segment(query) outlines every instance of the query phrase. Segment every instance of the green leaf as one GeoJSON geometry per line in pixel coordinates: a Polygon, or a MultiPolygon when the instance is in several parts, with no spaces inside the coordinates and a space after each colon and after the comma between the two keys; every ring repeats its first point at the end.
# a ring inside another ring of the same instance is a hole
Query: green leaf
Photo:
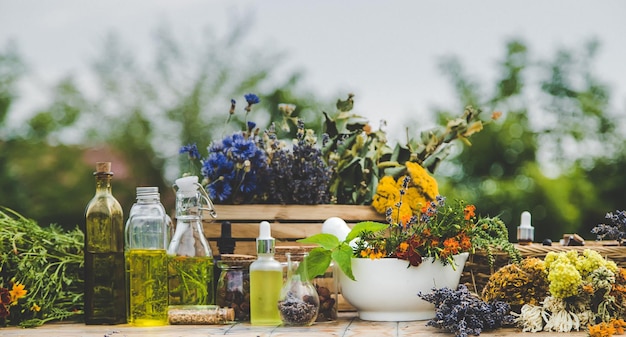
{"type": "Polygon", "coordinates": [[[340,99],[337,100],[336,106],[338,110],[345,112],[352,110],[354,102],[351,96],[350,96],[344,101],[343,101],[340,99]]]}
{"type": "Polygon", "coordinates": [[[377,222],[371,221],[363,221],[365,222],[360,222],[356,224],[348,234],[344,242],[349,242],[356,238],[360,233],[365,232],[378,232],[387,229],[389,225],[384,223],[377,222]]]}
{"type": "Polygon", "coordinates": [[[332,251],[332,258],[342,270],[346,276],[353,280],[356,280],[352,272],[351,263],[353,254],[352,249],[349,245],[343,245],[339,247],[339,250],[332,251]]]}
{"type": "Polygon", "coordinates": [[[337,237],[334,235],[326,233],[319,233],[306,238],[300,239],[296,242],[304,243],[308,243],[317,244],[324,248],[324,249],[331,250],[339,246],[340,243],[337,237]]]}
{"type": "MultiPolygon", "coordinates": [[[[325,273],[330,265],[332,258],[331,251],[320,247],[318,247],[311,250],[308,255],[305,259],[305,263],[307,274],[307,278],[310,280],[316,277],[325,273]]],[[[302,265],[304,264],[300,264],[299,269],[302,265]]]]}

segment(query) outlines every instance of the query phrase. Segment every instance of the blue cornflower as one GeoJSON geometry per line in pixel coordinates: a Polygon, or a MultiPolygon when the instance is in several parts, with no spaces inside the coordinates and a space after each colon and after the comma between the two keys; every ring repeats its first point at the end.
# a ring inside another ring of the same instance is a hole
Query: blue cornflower
{"type": "Polygon", "coordinates": [[[251,93],[249,93],[245,95],[244,96],[249,106],[256,104],[260,102],[260,98],[255,94],[251,93]]]}
{"type": "Polygon", "coordinates": [[[223,180],[217,180],[207,186],[206,189],[208,194],[211,199],[220,202],[224,202],[229,198],[232,193],[232,188],[229,181],[223,180]]]}
{"type": "Polygon", "coordinates": [[[227,149],[229,157],[231,157],[236,161],[242,163],[246,160],[249,160],[255,156],[257,149],[255,142],[251,139],[246,139],[242,134],[236,133],[238,134],[234,134],[232,138],[228,140],[228,146],[224,145],[227,149]]]}
{"type": "Polygon", "coordinates": [[[248,121],[247,123],[248,131],[252,131],[256,126],[256,123],[252,122],[253,121],[248,121]]]}
{"type": "Polygon", "coordinates": [[[211,152],[205,161],[204,159],[202,162],[201,174],[205,177],[211,182],[217,180],[221,176],[225,176],[230,177],[233,171],[234,165],[231,161],[229,161],[225,154],[220,152],[211,152]]]}
{"type": "Polygon", "coordinates": [[[187,153],[189,157],[189,159],[200,159],[200,155],[196,144],[194,142],[193,144],[189,144],[181,147],[178,154],[182,154],[187,153]]]}
{"type": "Polygon", "coordinates": [[[251,93],[244,95],[244,96],[248,104],[245,108],[246,114],[249,112],[250,112],[252,105],[259,103],[260,101],[259,97],[257,95],[251,93]]]}

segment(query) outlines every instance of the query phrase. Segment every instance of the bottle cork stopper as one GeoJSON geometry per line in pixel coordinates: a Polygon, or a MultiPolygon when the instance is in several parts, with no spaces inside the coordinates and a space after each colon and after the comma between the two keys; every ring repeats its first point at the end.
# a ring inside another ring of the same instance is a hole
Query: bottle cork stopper
{"type": "Polygon", "coordinates": [[[96,172],[99,173],[106,173],[111,171],[111,162],[97,162],[96,165],[96,172]]]}

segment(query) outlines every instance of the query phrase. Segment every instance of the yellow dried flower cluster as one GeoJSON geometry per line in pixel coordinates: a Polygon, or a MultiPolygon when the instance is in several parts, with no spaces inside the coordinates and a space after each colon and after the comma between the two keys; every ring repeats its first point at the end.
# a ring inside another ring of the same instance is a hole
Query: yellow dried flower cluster
{"type": "Polygon", "coordinates": [[[539,300],[542,305],[524,304],[516,321],[523,331],[547,331],[568,332],[588,325],[591,336],[610,336],[614,327],[610,322],[623,317],[626,309],[626,270],[617,266],[615,262],[604,258],[596,251],[587,249],[580,253],[573,250],[566,252],[551,252],[546,255],[544,263],[549,283],[549,296],[539,300]]]}
{"type": "Polygon", "coordinates": [[[403,189],[404,180],[406,176],[402,176],[395,180],[392,176],[385,176],[380,180],[374,197],[373,198],[372,205],[378,213],[385,214],[390,209],[392,209],[392,214],[400,214],[400,219],[421,213],[423,207],[427,206],[430,202],[435,200],[436,196],[439,194],[437,181],[428,172],[428,171],[418,164],[413,162],[406,162],[406,167],[410,181],[402,197],[400,193],[403,189]],[[401,201],[398,211],[398,206],[400,199],[401,201]]]}
{"type": "Polygon", "coordinates": [[[548,295],[548,281],[544,261],[538,258],[527,258],[522,260],[519,264],[510,264],[501,268],[492,275],[483,289],[482,298],[487,302],[495,300],[500,300],[509,303],[513,311],[519,312],[519,309],[525,304],[530,304],[537,305],[548,295]]]}
{"type": "Polygon", "coordinates": [[[580,256],[577,251],[560,252],[560,253],[551,252],[546,255],[545,262],[548,273],[548,279],[550,283],[549,289],[552,296],[559,298],[565,298],[579,294],[579,292],[583,285],[592,283],[592,272],[602,267],[604,267],[613,274],[617,273],[618,269],[617,265],[612,261],[605,259],[597,252],[587,248],[580,256]]]}

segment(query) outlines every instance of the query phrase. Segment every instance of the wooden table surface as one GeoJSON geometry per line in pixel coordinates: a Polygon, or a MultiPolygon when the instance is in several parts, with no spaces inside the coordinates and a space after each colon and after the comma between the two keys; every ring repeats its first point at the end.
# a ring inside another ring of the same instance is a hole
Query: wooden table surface
{"type": "MultiPolygon", "coordinates": [[[[28,329],[13,327],[0,328],[0,336],[5,337],[35,336],[40,337],[125,337],[127,336],[190,337],[202,336],[207,337],[215,336],[266,337],[310,336],[370,336],[374,337],[429,336],[455,336],[441,330],[426,326],[426,321],[398,322],[376,322],[360,320],[355,313],[341,313],[338,321],[319,323],[306,327],[268,326],[252,326],[248,323],[236,323],[224,325],[173,325],[158,327],[135,327],[127,325],[101,326],[65,323],[57,323],[47,324],[40,327],[28,329]]],[[[529,333],[524,333],[514,328],[505,328],[482,333],[481,336],[520,336],[524,335],[530,337],[562,337],[566,334],[553,332],[529,333]]],[[[567,336],[588,336],[585,331],[568,333],[567,336]]]]}

